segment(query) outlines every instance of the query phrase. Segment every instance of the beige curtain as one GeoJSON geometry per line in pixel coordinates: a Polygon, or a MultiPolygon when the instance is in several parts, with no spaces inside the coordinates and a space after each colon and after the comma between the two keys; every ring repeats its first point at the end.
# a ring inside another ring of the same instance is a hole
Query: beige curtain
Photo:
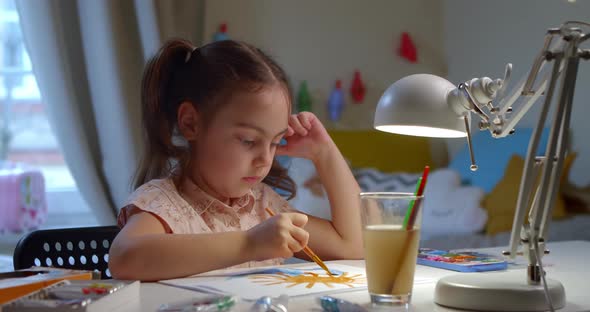
{"type": "Polygon", "coordinates": [[[50,1],[18,0],[17,4],[24,36],[40,90],[48,111],[50,121],[59,141],[67,163],[80,191],[102,225],[115,224],[117,211],[124,203],[131,189],[131,179],[139,159],[139,153],[142,149],[140,125],[140,84],[144,63],[168,37],[182,37],[199,44],[203,35],[203,0],[90,0],[54,0],[50,1]]]}

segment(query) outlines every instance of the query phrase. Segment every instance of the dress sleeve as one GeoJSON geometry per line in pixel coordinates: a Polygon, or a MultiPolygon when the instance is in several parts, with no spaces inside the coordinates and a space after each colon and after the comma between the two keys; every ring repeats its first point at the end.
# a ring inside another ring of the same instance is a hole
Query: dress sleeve
{"type": "Polygon", "coordinates": [[[169,185],[162,183],[157,184],[148,182],[130,195],[126,204],[119,214],[118,219],[118,224],[120,227],[124,226],[132,215],[141,212],[147,212],[152,214],[161,222],[168,233],[182,234],[208,231],[202,220],[187,203],[180,199],[180,195],[176,194],[169,185]]]}

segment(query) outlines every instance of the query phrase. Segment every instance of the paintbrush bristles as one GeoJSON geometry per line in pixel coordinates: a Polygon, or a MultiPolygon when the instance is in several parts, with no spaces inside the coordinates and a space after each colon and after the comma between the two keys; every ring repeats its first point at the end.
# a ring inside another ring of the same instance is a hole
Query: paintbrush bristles
{"type": "Polygon", "coordinates": [[[333,275],[326,265],[324,263],[309,247],[305,246],[303,249],[304,252],[317,264],[323,269],[331,276],[333,276],[333,275]]]}

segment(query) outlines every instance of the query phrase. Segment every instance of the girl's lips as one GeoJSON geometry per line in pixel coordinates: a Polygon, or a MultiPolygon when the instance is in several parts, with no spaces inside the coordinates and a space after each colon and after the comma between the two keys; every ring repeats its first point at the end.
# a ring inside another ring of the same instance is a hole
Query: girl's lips
{"type": "Polygon", "coordinates": [[[259,179],[259,177],[245,177],[242,179],[249,183],[256,183],[259,179]]]}

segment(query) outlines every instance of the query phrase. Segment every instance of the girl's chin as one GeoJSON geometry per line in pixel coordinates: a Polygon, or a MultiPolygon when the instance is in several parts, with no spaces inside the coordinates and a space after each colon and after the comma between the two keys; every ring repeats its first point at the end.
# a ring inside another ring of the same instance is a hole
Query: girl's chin
{"type": "Polygon", "coordinates": [[[229,192],[230,197],[229,195],[228,197],[233,199],[238,198],[240,198],[250,193],[251,189],[251,187],[244,187],[237,190],[236,190],[233,192],[229,192]]]}

